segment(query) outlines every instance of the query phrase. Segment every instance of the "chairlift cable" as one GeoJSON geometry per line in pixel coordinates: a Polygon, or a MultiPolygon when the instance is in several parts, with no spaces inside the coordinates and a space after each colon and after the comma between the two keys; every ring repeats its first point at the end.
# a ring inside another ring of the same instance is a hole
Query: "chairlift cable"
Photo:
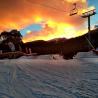
{"type": "Polygon", "coordinates": [[[53,9],[57,11],[65,13],[66,11],[61,9],[55,8],[57,7],[52,7],[52,6],[40,3],[34,2],[31,3],[33,4],[40,5],[41,6],[53,9]]]}
{"type": "MultiPolygon", "coordinates": [[[[30,2],[30,3],[38,5],[49,8],[53,9],[59,12],[68,14],[65,10],[59,9],[55,7],[53,7],[49,5],[44,4],[35,2],[30,2]]],[[[77,10],[76,5],[78,4],[74,3],[73,2],[74,8],[71,10],[70,11],[76,11],[74,13],[72,12],[72,15],[71,12],[70,12],[70,16],[74,15],[78,13],[78,8],[77,10]]]]}

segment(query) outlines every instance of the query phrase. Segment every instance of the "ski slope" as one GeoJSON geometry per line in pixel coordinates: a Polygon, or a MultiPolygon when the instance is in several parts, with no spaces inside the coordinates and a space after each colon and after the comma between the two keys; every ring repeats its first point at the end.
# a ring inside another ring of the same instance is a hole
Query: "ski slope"
{"type": "Polygon", "coordinates": [[[10,59],[0,60],[0,98],[98,98],[98,59],[97,57],[83,58],[83,56],[81,57],[78,55],[83,55],[83,53],[79,53],[74,59],[70,60],[65,60],[61,57],[57,55],[53,56],[57,59],[55,61],[52,57],[52,56],[49,55],[36,57],[22,57],[18,59],[8,60],[10,59]]]}

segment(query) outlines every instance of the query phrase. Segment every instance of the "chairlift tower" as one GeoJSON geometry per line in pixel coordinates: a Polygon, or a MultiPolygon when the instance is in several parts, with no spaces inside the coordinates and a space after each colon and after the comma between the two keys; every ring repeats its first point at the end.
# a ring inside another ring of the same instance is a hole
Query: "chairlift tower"
{"type": "Polygon", "coordinates": [[[90,33],[91,29],[90,22],[90,17],[96,14],[96,10],[95,12],[96,9],[95,9],[82,13],[82,16],[80,17],[84,18],[88,18],[88,34],[89,42],[91,40],[90,33]]]}

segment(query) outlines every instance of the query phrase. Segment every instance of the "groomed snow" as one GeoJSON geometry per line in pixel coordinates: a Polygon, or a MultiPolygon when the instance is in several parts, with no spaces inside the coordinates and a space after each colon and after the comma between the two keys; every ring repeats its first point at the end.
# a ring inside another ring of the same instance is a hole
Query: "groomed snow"
{"type": "Polygon", "coordinates": [[[98,58],[98,55],[97,55],[92,51],[88,52],[81,52],[77,53],[77,55],[73,58],[98,58]]]}
{"type": "Polygon", "coordinates": [[[80,57],[77,55],[81,55],[84,53],[79,53],[81,54],[77,54],[76,58],[75,58],[71,60],[65,60],[61,58],[63,57],[56,55],[54,57],[57,59],[53,59],[53,55],[52,56],[50,55],[31,57],[22,57],[18,59],[8,60],[9,59],[1,60],[0,61],[0,98],[98,98],[98,57],[94,58],[93,57],[87,58],[80,57]]]}

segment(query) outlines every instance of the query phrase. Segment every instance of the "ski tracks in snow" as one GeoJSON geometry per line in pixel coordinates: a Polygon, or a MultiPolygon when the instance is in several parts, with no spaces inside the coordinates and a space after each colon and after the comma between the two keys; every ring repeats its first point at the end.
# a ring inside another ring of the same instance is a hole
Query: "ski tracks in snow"
{"type": "Polygon", "coordinates": [[[98,65],[97,60],[93,59],[95,60],[91,63],[91,60],[87,59],[87,60],[80,59],[66,60],[51,60],[33,59],[35,60],[29,59],[24,59],[20,58],[22,59],[10,60],[5,60],[0,61],[0,98],[98,98],[98,65]]]}

